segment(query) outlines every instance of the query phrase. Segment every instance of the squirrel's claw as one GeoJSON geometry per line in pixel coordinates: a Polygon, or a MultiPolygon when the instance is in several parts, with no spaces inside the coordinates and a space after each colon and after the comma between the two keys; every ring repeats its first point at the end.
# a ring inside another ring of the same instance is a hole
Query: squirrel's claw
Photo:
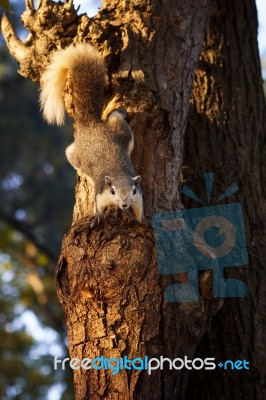
{"type": "Polygon", "coordinates": [[[98,213],[93,215],[90,218],[90,227],[93,228],[97,225],[101,223],[101,215],[98,213]]]}

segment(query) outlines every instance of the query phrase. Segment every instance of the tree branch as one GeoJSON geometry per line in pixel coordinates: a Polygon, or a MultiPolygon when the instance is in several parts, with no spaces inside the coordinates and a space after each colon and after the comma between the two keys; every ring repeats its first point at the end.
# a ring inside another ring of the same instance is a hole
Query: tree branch
{"type": "Polygon", "coordinates": [[[56,3],[51,0],[41,0],[36,10],[33,6],[32,0],[26,0],[26,9],[21,18],[24,26],[29,32],[28,36],[24,41],[20,41],[13,27],[6,14],[2,18],[1,26],[2,32],[10,52],[20,65],[19,73],[23,76],[29,78],[34,81],[39,81],[42,72],[50,58],[52,51],[58,47],[64,47],[72,43],[79,30],[87,29],[87,24],[89,20],[86,16],[78,16],[73,4],[73,1],[69,1],[56,3]],[[58,43],[53,39],[58,37],[58,43]],[[57,21],[61,21],[60,25],[57,21]]]}
{"type": "Polygon", "coordinates": [[[6,13],[4,13],[1,23],[1,29],[6,42],[10,52],[19,63],[20,63],[28,56],[28,52],[26,47],[23,43],[18,37],[6,13]]]}

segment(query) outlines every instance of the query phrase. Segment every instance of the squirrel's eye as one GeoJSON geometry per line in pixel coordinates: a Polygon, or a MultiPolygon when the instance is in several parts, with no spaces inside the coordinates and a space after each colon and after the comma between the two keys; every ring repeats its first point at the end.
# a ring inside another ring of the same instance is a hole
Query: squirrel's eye
{"type": "Polygon", "coordinates": [[[133,195],[136,195],[137,191],[135,187],[133,190],[133,195]]]}
{"type": "Polygon", "coordinates": [[[110,191],[112,195],[115,195],[115,191],[112,187],[110,191]]]}

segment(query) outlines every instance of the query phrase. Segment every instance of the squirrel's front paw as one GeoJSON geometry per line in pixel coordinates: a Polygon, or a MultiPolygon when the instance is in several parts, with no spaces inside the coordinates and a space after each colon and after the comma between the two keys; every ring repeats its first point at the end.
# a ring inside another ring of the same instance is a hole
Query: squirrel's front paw
{"type": "Polygon", "coordinates": [[[101,223],[101,214],[97,213],[98,214],[93,214],[90,218],[90,227],[93,228],[97,225],[101,223]]]}

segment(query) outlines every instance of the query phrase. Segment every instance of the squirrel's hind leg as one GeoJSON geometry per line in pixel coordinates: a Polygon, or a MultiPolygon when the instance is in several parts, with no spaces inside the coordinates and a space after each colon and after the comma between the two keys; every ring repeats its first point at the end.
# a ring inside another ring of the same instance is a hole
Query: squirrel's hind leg
{"type": "Polygon", "coordinates": [[[65,153],[68,160],[71,165],[77,170],[80,168],[81,164],[76,147],[75,142],[73,142],[66,148],[65,153]]]}
{"type": "Polygon", "coordinates": [[[127,121],[126,122],[127,113],[125,109],[119,108],[111,113],[108,117],[106,121],[106,123],[111,130],[116,133],[116,134],[119,139],[120,145],[124,148],[130,158],[133,149],[134,147],[134,136],[132,131],[127,121]]]}

